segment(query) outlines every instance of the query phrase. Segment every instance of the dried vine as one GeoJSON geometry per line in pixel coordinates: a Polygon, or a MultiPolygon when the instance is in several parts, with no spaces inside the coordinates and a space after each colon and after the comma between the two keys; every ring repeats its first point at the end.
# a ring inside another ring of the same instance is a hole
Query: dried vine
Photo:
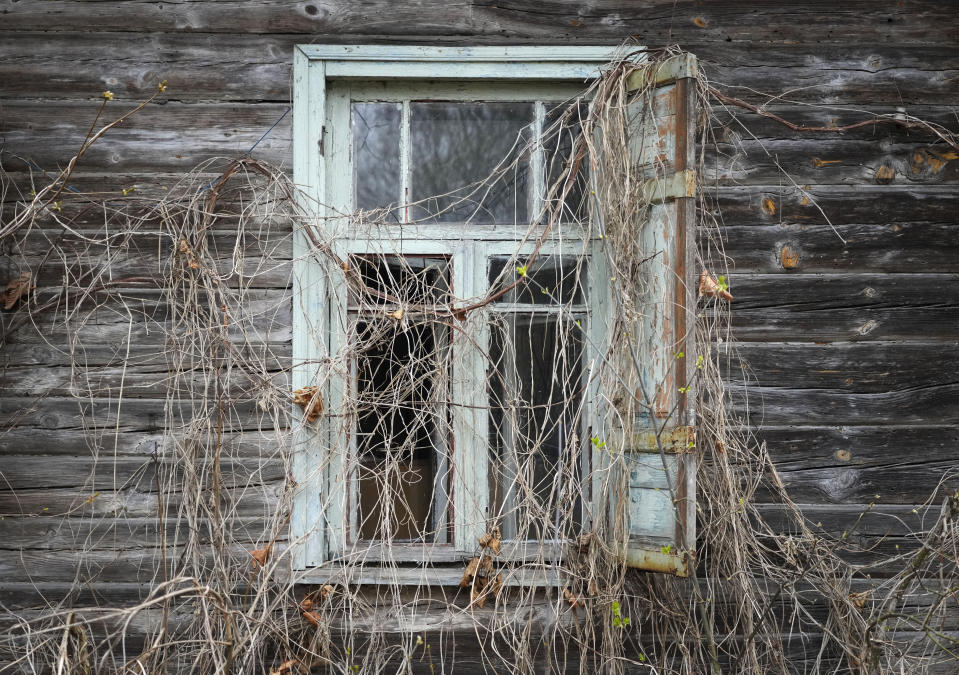
{"type": "MultiPolygon", "coordinates": [[[[731,343],[729,303],[717,291],[700,299],[695,337],[704,354],[696,368],[699,537],[695,573],[690,580],[627,570],[616,555],[625,524],[620,517],[585,532],[575,504],[592,480],[572,460],[584,440],[572,433],[584,415],[582,380],[598,384],[611,424],[627,427],[650,406],[638,389],[641,355],[629,337],[642,308],[642,269],[654,252],[641,250],[637,229],[649,207],[628,152],[627,100],[652,96],[651,89],[629,93],[625,83],[632,70],[673,55],[669,51],[626,55],[546,130],[559,168],[523,240],[536,243],[531,253],[512,252],[484,296],[452,299],[442,261],[341,255],[326,235],[323,220],[282,170],[248,157],[204,164],[163,194],[119,193],[107,197],[68,190],[73,171],[88,148],[128,114],[90,134],[65,170],[29,196],[4,175],[5,214],[0,238],[12,253],[48,243],[48,256],[20,256],[16,285],[5,294],[4,345],[31,344],[59,351],[68,374],[9,425],[8,435],[57,396],[80,410],[93,469],[87,484],[60,513],[38,517],[75,533],[74,582],[43,611],[13,611],[0,640],[4,670],[32,672],[306,672],[313,667],[341,673],[432,671],[457,662],[453,644],[472,634],[480,648],[470,667],[591,672],[736,673],[791,672],[795,646],[814,633],[817,672],[920,672],[957,655],[959,640],[944,625],[959,585],[959,495],[932,495],[943,504],[936,522],[916,535],[917,548],[882,561],[899,572],[860,591],[864,570],[846,560],[853,544],[821,536],[792,503],[765,449],[733,414],[725,382],[731,343]],[[499,436],[514,439],[491,456],[500,508],[472,558],[463,562],[461,585],[389,583],[389,574],[405,566],[389,542],[440,536],[403,486],[422,480],[424,435],[436,434],[451,385],[452,344],[496,303],[533,295],[547,297],[554,316],[538,333],[507,312],[489,319],[496,347],[486,354],[499,436]],[[330,414],[320,393],[331,379],[350,372],[359,384],[344,397],[340,418],[373,440],[358,442],[362,476],[380,502],[361,507],[358,527],[382,544],[376,552],[352,550],[339,577],[305,588],[289,573],[292,466],[299,431],[330,414]],[[291,238],[303,231],[313,245],[309,260],[341,269],[356,313],[353,326],[342,328],[342,347],[316,360],[314,385],[293,393],[290,378],[291,238]],[[600,362],[582,373],[582,310],[572,298],[596,261],[584,252],[567,254],[559,267],[544,250],[551,237],[586,238],[602,235],[602,263],[618,281],[600,362]],[[139,602],[124,606],[93,588],[98,574],[126,556],[139,556],[139,602]],[[144,450],[129,447],[127,419],[152,416],[150,453],[134,472],[118,469],[144,450]],[[536,544],[527,561],[515,566],[499,559],[506,539],[524,533],[536,544]],[[120,346],[106,362],[88,364],[85,350],[106,331],[120,346]],[[548,343],[555,360],[535,371],[531,354],[536,341],[548,343]],[[554,575],[555,585],[510,583],[523,570],[554,575]],[[439,621],[429,634],[413,618],[427,610],[439,621]],[[757,497],[782,506],[773,522],[757,497]],[[361,583],[375,569],[380,583],[361,583]]],[[[699,267],[724,272],[721,229],[701,178],[699,267]]],[[[726,95],[698,78],[702,170],[713,129],[710,107],[714,100],[768,116],[760,107],[726,95]]],[[[471,204],[518,169],[524,152],[514,152],[483,183],[452,194],[449,209],[471,204]]],[[[387,209],[351,214],[351,228],[383,231],[390,216],[387,209]]],[[[912,118],[903,124],[932,133],[955,149],[954,134],[912,118]]],[[[626,489],[622,473],[610,472],[601,488],[622,500],[626,489]]],[[[843,129],[895,121],[884,118],[851,124],[843,129]]],[[[771,116],[795,131],[814,130],[771,116]]]]}

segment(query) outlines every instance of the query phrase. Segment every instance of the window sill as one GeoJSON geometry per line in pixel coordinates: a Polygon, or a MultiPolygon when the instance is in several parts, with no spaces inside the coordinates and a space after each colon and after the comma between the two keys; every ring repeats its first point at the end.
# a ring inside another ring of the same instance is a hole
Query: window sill
{"type": "MultiPolygon", "coordinates": [[[[333,563],[292,574],[292,581],[301,584],[393,585],[421,587],[459,587],[466,568],[466,562],[458,565],[428,566],[346,566],[333,563]]],[[[561,567],[524,564],[519,566],[505,566],[497,570],[503,577],[503,585],[507,587],[561,587],[563,575],[561,567]]]]}

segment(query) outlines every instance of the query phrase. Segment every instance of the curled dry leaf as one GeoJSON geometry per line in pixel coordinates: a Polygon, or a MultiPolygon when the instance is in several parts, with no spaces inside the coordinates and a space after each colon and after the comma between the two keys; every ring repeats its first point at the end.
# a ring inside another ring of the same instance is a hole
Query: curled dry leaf
{"type": "Polygon", "coordinates": [[[853,604],[857,609],[862,609],[868,599],[871,595],[872,591],[870,590],[866,590],[861,592],[849,594],[849,598],[853,604]]]}
{"type": "Polygon", "coordinates": [[[276,669],[271,669],[269,675],[286,675],[293,672],[297,664],[296,659],[291,659],[284,662],[276,669]]]}
{"type": "Polygon", "coordinates": [[[293,392],[293,402],[304,409],[305,416],[308,423],[313,423],[320,418],[324,409],[324,403],[318,387],[312,386],[298,389],[293,392]]]}
{"type": "Polygon", "coordinates": [[[396,321],[401,321],[405,315],[404,310],[401,308],[387,314],[388,317],[396,321]]]}
{"type": "Polygon", "coordinates": [[[252,560],[253,558],[254,568],[260,567],[264,567],[272,552],[272,543],[261,549],[257,549],[251,552],[252,560]]]}
{"type": "Polygon", "coordinates": [[[324,600],[334,592],[334,588],[331,584],[326,584],[321,587],[320,592],[320,599],[324,600]]]}
{"type": "Polygon", "coordinates": [[[21,298],[25,298],[35,286],[31,285],[31,276],[30,272],[23,272],[19,277],[10,281],[0,297],[2,300],[4,310],[11,310],[21,298]]]}
{"type": "Polygon", "coordinates": [[[471,587],[471,603],[482,608],[489,597],[497,597],[502,587],[502,574],[493,575],[493,566],[489,555],[482,558],[475,557],[468,563],[463,577],[460,582],[460,587],[471,587]]]}
{"type": "Polygon", "coordinates": [[[468,563],[463,576],[459,584],[462,587],[466,587],[471,586],[479,566],[480,559],[478,557],[474,557],[468,563]]]}
{"type": "Polygon", "coordinates": [[[580,606],[580,598],[576,595],[572,593],[569,589],[564,589],[564,597],[573,610],[580,606]]]}
{"type": "Polygon", "coordinates": [[[699,278],[699,296],[719,297],[729,301],[733,301],[733,296],[726,289],[721,287],[719,283],[704,269],[699,278]]]}
{"type": "Polygon", "coordinates": [[[309,611],[307,612],[303,612],[302,615],[306,621],[315,626],[319,627],[321,624],[321,619],[320,615],[313,611],[309,611]]]}
{"type": "Polygon", "coordinates": [[[299,609],[303,612],[307,612],[312,610],[314,606],[314,601],[309,597],[305,597],[299,604],[299,609]]]}
{"type": "Polygon", "coordinates": [[[478,541],[479,545],[490,549],[493,554],[498,555],[501,550],[501,536],[499,528],[494,528],[490,531],[485,533],[478,541]]]}

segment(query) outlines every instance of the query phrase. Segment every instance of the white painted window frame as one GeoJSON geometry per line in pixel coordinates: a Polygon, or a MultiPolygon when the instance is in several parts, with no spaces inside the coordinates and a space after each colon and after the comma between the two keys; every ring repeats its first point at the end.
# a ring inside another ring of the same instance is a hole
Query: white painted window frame
{"type": "MultiPolygon", "coordinates": [[[[303,193],[303,204],[339,254],[378,252],[453,255],[454,295],[473,296],[487,287],[486,262],[492,255],[517,253],[517,241],[527,230],[510,225],[476,228],[469,239],[445,226],[407,226],[402,248],[375,238],[361,240],[341,234],[349,219],[337,217],[352,211],[352,170],[340,170],[333,157],[350,158],[349,133],[337,133],[333,129],[349,129],[349,93],[344,107],[335,100],[348,90],[373,80],[398,83],[430,80],[438,91],[467,82],[485,101],[495,97],[498,84],[523,82],[526,88],[543,92],[563,83],[582,89],[616,53],[612,47],[475,47],[471,48],[301,45],[296,48],[294,63],[294,180],[303,193]]],[[[346,376],[330,378],[323,393],[330,414],[314,428],[302,427],[298,433],[291,472],[296,486],[291,520],[292,564],[294,571],[315,567],[349,553],[344,534],[346,491],[346,439],[336,414],[343,398],[346,376]]],[[[338,351],[345,330],[346,300],[344,285],[337,280],[339,271],[312,253],[309,239],[302,230],[294,234],[293,388],[313,385],[318,363],[338,351]]],[[[471,419],[454,418],[458,470],[454,475],[454,540],[451,545],[419,544],[390,548],[390,559],[436,563],[456,561],[474,550],[485,526],[487,454],[486,415],[473,411],[471,419]]],[[[588,292],[591,313],[603,312],[606,293],[600,255],[594,255],[588,292]]],[[[474,355],[454,354],[454,366],[473,370],[472,382],[485,381],[485,363],[474,355]]],[[[453,392],[453,400],[477,411],[487,404],[484,391],[462,388],[453,392]]],[[[543,252],[581,253],[594,243],[581,240],[552,240],[543,252]]],[[[474,312],[466,324],[482,345],[488,341],[485,312],[474,312]]],[[[602,336],[591,334],[601,322],[593,315],[588,342],[600,345],[602,336]]],[[[525,558],[520,541],[503,557],[525,558]]],[[[380,554],[372,547],[363,551],[366,562],[378,562],[380,554]]],[[[533,185],[542,175],[542,159],[532,167],[533,185]]],[[[586,353],[586,369],[599,355],[586,353]]]]}

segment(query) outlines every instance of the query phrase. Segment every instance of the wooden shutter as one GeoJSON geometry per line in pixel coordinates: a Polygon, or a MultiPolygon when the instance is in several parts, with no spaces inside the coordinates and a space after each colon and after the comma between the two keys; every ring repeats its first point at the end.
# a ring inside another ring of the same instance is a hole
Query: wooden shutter
{"type": "Polygon", "coordinates": [[[686,576],[694,563],[696,510],[696,467],[692,381],[696,364],[692,254],[695,232],[695,175],[696,59],[690,54],[682,54],[630,74],[627,85],[633,97],[628,106],[630,158],[633,167],[642,176],[641,197],[650,204],[639,234],[644,259],[641,288],[635,290],[641,301],[642,316],[637,337],[642,386],[653,407],[639,418],[626,445],[628,536],[626,558],[628,566],[686,576]]]}

